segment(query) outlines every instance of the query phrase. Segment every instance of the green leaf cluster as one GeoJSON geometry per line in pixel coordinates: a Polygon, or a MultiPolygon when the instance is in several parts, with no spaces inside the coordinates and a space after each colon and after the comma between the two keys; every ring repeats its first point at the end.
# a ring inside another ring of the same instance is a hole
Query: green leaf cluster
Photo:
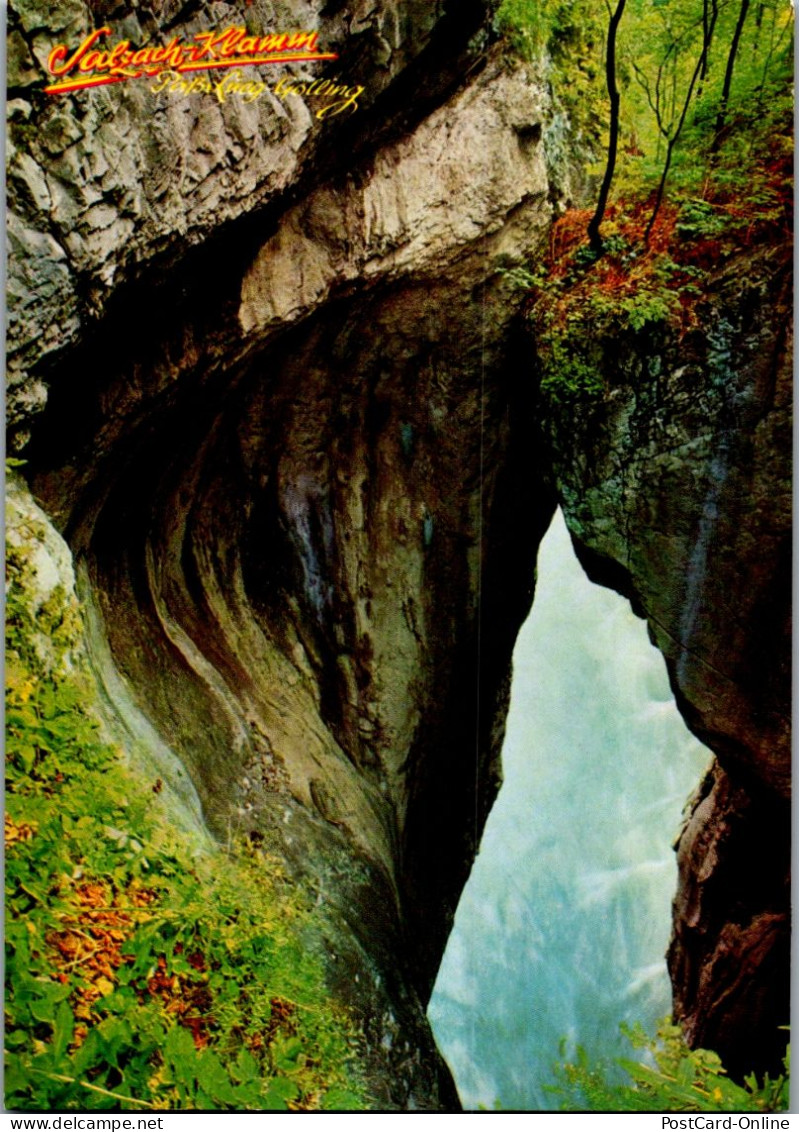
{"type": "Polygon", "coordinates": [[[619,341],[632,340],[643,332],[650,338],[660,329],[679,325],[685,297],[695,290],[700,270],[678,266],[666,252],[637,265],[637,252],[632,244],[616,233],[605,240],[605,255],[599,259],[586,244],[578,247],[561,273],[538,273],[533,282],[534,302],[529,316],[535,337],[536,361],[542,395],[553,404],[594,398],[604,392],[609,368],[605,354],[607,343],[613,343],[614,356],[619,358],[619,341]]]}
{"type": "MultiPolygon", "coordinates": [[[[509,281],[532,292],[530,315],[541,392],[550,404],[573,403],[598,397],[627,354],[655,359],[657,343],[668,328],[676,339],[702,323],[698,302],[719,265],[756,246],[789,244],[792,225],[793,8],[789,0],[627,0],[618,32],[615,81],[621,97],[621,135],[610,202],[602,219],[601,245],[592,248],[586,240],[593,209],[570,210],[555,224],[550,255],[538,270],[516,268],[509,281]]],[[[587,165],[607,140],[610,110],[604,68],[611,6],[551,0],[503,0],[495,21],[512,48],[548,67],[555,104],[568,110],[572,147],[582,141],[587,165]]]]}
{"type": "Polygon", "coordinates": [[[175,833],[162,783],[143,783],[102,736],[91,712],[93,684],[75,656],[80,613],[61,588],[37,608],[31,550],[40,531],[30,530],[30,545],[7,547],[7,612],[6,999],[6,1106],[18,1110],[91,1109],[226,1109],[231,1110],[360,1109],[370,1104],[358,1068],[361,1038],[347,1012],[329,996],[320,957],[306,944],[309,897],[287,880],[275,863],[251,846],[234,857],[175,833]]]}
{"type": "Polygon", "coordinates": [[[619,1059],[615,1066],[591,1064],[584,1050],[578,1047],[575,1057],[558,1062],[554,1068],[556,1084],[547,1088],[560,1100],[560,1109],[572,1111],[715,1112],[785,1112],[789,1105],[790,1046],[785,1054],[784,1071],[775,1080],[766,1075],[761,1081],[752,1073],[741,1086],[728,1077],[717,1054],[708,1050],[687,1048],[680,1029],[667,1018],[661,1022],[653,1039],[640,1026],[620,1028],[634,1050],[639,1051],[640,1060],[619,1059]],[[618,1082],[618,1066],[623,1070],[628,1080],[618,1082]]]}
{"type": "MultiPolygon", "coordinates": [[[[617,200],[651,190],[660,178],[669,141],[680,131],[669,176],[672,187],[702,195],[709,175],[748,199],[752,185],[751,168],[772,153],[776,144],[791,145],[793,97],[793,7],[790,0],[757,0],[750,5],[737,48],[728,97],[722,98],[727,64],[741,7],[740,0],[628,0],[618,33],[617,83],[621,93],[621,136],[614,189],[617,200]],[[705,31],[710,20],[714,20],[704,67],[701,63],[705,31]]],[[[597,159],[608,138],[609,103],[604,69],[608,16],[604,6],[585,0],[502,0],[494,24],[515,52],[548,68],[555,101],[569,114],[573,141],[586,143],[587,160],[597,159]]]]}
{"type": "Polygon", "coordinates": [[[604,10],[592,0],[503,0],[495,16],[495,27],[520,57],[533,62],[548,73],[557,104],[568,115],[574,136],[590,150],[601,142],[605,113],[605,98],[602,83],[602,57],[604,33],[604,10]]]}

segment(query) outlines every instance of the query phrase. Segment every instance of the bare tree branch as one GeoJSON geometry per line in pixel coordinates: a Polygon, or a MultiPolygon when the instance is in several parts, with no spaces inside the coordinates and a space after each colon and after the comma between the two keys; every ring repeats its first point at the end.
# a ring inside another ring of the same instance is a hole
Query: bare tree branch
{"type": "Polygon", "coordinates": [[[616,34],[625,8],[626,0],[619,0],[609,22],[606,57],[606,80],[610,103],[610,113],[608,155],[596,210],[588,226],[588,235],[591,247],[599,256],[603,247],[600,230],[606,207],[610,188],[614,174],[618,143],[620,99],[618,88],[616,84],[616,34]]]}

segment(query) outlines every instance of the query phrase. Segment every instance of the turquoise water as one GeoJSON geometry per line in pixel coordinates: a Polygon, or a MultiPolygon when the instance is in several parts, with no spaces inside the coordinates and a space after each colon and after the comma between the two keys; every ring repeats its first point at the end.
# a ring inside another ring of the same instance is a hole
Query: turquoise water
{"type": "Polygon", "coordinates": [[[559,1101],[545,1092],[561,1039],[582,1044],[593,1057],[625,1056],[630,1048],[617,1032],[620,1021],[640,1021],[649,1028],[669,1010],[670,1000],[664,957],[670,933],[670,903],[677,882],[673,844],[684,804],[711,755],[686,729],[673,701],[662,656],[649,644],[645,625],[617,594],[589,583],[576,559],[559,512],[540,549],[536,599],[516,645],[512,695],[503,757],[505,781],[488,822],[480,851],[461,901],[429,1009],[436,1038],[452,1070],[465,1108],[557,1109],[559,1101]]]}

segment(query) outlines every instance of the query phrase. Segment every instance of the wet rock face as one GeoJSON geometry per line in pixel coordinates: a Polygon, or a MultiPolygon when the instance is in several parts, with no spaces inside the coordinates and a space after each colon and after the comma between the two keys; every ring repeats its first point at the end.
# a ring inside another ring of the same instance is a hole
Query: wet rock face
{"type": "MultiPolygon", "coordinates": [[[[369,102],[342,127],[321,133],[303,109],[262,106],[251,150],[236,115],[201,97],[162,107],[140,88],[75,96],[81,136],[64,138],[70,169],[33,146],[34,161],[66,178],[77,215],[49,218],[17,196],[26,240],[72,242],[64,254],[27,259],[12,344],[19,371],[18,423],[37,496],[68,536],[89,616],[91,651],[104,690],[129,734],[153,748],[153,736],[187,768],[209,827],[220,840],[243,835],[274,852],[314,887],[331,982],[362,1013],[368,1037],[367,1062],[377,1101],[388,1107],[457,1107],[455,1089],[431,1038],[424,1011],[458,899],[496,791],[513,640],[531,602],[535,550],[554,506],[530,451],[529,387],[511,379],[512,325],[518,298],[497,270],[532,257],[548,232],[553,205],[542,127],[550,111],[547,89],[525,70],[467,48],[486,13],[470,6],[387,4],[298,5],[270,16],[292,26],[323,27],[351,77],[376,70],[369,102]],[[86,234],[89,155],[105,157],[123,147],[114,169],[140,197],[141,212],[122,223],[108,182],[103,246],[86,234]],[[205,162],[194,181],[163,164],[168,150],[182,169],[205,162]],[[124,113],[128,129],[106,134],[98,122],[124,113]],[[135,178],[119,171],[129,149],[139,166],[135,178]],[[516,522],[517,482],[529,522],[516,522]]],[[[185,34],[212,15],[206,10],[180,24],[185,34]]]]}
{"type": "Polygon", "coordinates": [[[700,330],[680,341],[644,333],[605,343],[606,393],[567,419],[554,409],[544,415],[558,491],[579,557],[592,579],[620,590],[647,621],[651,637],[664,654],[677,703],[690,728],[718,757],[712,785],[699,795],[679,843],[680,885],[675,904],[675,934],[670,954],[676,1016],[685,1023],[691,1042],[717,1049],[732,1069],[778,1068],[785,1038],[776,1029],[787,1022],[788,892],[787,800],[790,787],[790,669],[791,405],[790,274],[784,255],[766,252],[742,259],[720,272],[700,312],[700,330]]]}
{"type": "Polygon", "coordinates": [[[779,1069],[788,1035],[781,1028],[789,1024],[790,980],[790,853],[791,823],[789,803],[751,781],[744,785],[715,764],[695,795],[678,845],[679,887],[674,907],[674,933],[669,952],[669,967],[675,991],[674,1013],[682,1022],[689,1045],[718,1050],[729,1073],[740,1078],[753,1070],[753,1057],[760,1071],[779,1069]]]}

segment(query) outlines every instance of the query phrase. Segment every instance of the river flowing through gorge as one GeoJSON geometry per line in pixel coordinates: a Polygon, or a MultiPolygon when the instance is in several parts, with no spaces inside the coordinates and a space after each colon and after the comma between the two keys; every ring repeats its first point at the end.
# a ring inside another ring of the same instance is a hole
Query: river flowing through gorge
{"type": "Polygon", "coordinates": [[[669,1011],[670,992],[664,957],[670,933],[670,905],[677,881],[673,847],[683,807],[711,755],[687,730],[673,701],[663,659],[647,639],[646,626],[616,593],[590,583],[577,561],[559,510],[540,548],[535,602],[516,644],[511,702],[503,751],[504,783],[489,819],[478,856],[459,906],[430,1006],[430,1018],[440,1046],[454,1074],[464,1108],[553,1109],[560,1104],[546,1089],[562,1038],[571,1052],[579,1042],[594,1060],[630,1053],[618,1023],[639,1021],[650,1030],[669,1011]]]}

